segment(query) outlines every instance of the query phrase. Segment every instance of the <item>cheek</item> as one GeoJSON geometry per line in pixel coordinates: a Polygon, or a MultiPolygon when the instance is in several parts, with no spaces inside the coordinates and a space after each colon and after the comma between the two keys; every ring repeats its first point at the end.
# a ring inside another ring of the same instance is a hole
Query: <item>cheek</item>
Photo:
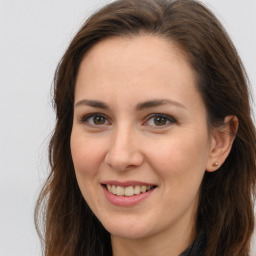
{"type": "Polygon", "coordinates": [[[173,136],[168,139],[163,140],[158,142],[155,146],[148,147],[148,158],[150,163],[163,179],[167,182],[176,182],[181,184],[187,182],[193,182],[197,179],[201,179],[205,171],[208,155],[209,146],[207,142],[209,140],[207,135],[203,136],[193,132],[193,133],[184,132],[183,134],[179,134],[179,136],[173,136]]]}
{"type": "Polygon", "coordinates": [[[87,138],[82,134],[75,131],[72,131],[70,142],[71,150],[72,157],[75,171],[76,178],[82,194],[87,203],[94,212],[96,208],[95,205],[100,200],[94,192],[95,187],[98,183],[97,177],[100,167],[99,167],[102,161],[103,154],[102,151],[103,148],[99,146],[99,144],[87,138]]]}
{"type": "Polygon", "coordinates": [[[103,148],[99,146],[99,144],[85,137],[74,131],[71,135],[70,146],[71,144],[71,152],[74,165],[76,174],[78,177],[83,176],[93,176],[101,163],[103,157],[103,148]]]}

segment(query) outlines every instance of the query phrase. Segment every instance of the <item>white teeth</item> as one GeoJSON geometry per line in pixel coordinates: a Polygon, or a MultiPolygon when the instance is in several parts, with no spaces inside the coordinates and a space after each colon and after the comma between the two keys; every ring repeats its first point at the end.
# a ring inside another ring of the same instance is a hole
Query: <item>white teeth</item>
{"type": "Polygon", "coordinates": [[[140,194],[141,191],[140,186],[135,186],[134,193],[135,194],[140,194]]]}
{"type": "MultiPolygon", "coordinates": [[[[112,185],[112,193],[115,194],[116,194],[116,186],[114,185],[112,185]]],[[[110,192],[111,192],[111,191],[110,190],[110,192]]]]}
{"type": "Polygon", "coordinates": [[[132,196],[137,195],[141,193],[145,193],[145,192],[150,190],[154,187],[149,185],[145,186],[147,185],[138,186],[140,185],[132,186],[125,187],[113,185],[107,184],[106,186],[108,191],[113,194],[120,196],[132,196]]]}
{"type": "Polygon", "coordinates": [[[112,192],[112,188],[111,185],[107,184],[107,188],[109,192],[112,192]]]}
{"type": "Polygon", "coordinates": [[[130,187],[126,187],[125,190],[125,196],[133,196],[134,194],[134,190],[132,186],[128,186],[130,187]]]}
{"type": "Polygon", "coordinates": [[[145,186],[141,186],[141,191],[142,193],[146,192],[146,188],[148,187],[145,186]]]}
{"type": "Polygon", "coordinates": [[[125,191],[124,187],[118,186],[116,186],[116,195],[121,196],[125,195],[124,194],[124,190],[125,191]]]}

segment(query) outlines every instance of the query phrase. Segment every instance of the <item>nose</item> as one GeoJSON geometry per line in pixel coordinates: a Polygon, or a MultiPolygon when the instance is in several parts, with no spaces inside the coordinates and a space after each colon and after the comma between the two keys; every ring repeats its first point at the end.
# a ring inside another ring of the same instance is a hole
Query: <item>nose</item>
{"type": "Polygon", "coordinates": [[[132,129],[124,128],[120,128],[113,132],[111,138],[110,145],[107,152],[105,156],[105,162],[113,169],[118,171],[122,171],[138,167],[143,163],[144,159],[143,155],[140,149],[139,144],[138,136],[136,136],[136,132],[132,131],[132,129]]]}

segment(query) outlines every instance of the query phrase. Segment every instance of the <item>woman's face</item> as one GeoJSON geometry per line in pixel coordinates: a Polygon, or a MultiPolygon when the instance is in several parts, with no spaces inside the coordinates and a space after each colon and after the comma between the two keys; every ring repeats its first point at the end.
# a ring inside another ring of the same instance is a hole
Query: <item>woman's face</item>
{"type": "Polygon", "coordinates": [[[77,179],[81,192],[91,209],[104,226],[114,237],[131,238],[144,238],[181,230],[191,231],[194,226],[201,181],[208,166],[212,164],[210,157],[213,140],[207,128],[206,110],[200,95],[195,85],[195,79],[191,68],[182,52],[173,44],[164,40],[153,36],[142,35],[132,38],[113,38],[107,39],[95,45],[86,55],[81,63],[76,83],[75,92],[74,118],[71,139],[71,150],[77,179]]]}

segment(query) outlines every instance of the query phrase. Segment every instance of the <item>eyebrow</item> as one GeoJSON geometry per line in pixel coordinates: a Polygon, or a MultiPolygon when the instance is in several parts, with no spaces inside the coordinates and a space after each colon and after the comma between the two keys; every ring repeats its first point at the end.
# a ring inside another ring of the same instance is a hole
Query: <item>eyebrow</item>
{"type": "Polygon", "coordinates": [[[137,110],[141,111],[145,109],[154,108],[152,107],[157,107],[168,104],[174,105],[181,108],[185,108],[185,106],[180,103],[179,102],[167,99],[157,99],[155,100],[151,100],[141,103],[139,103],[136,107],[137,110]]]}
{"type": "Polygon", "coordinates": [[[92,106],[90,107],[105,109],[109,109],[109,107],[107,106],[108,105],[100,101],[92,100],[84,99],[79,101],[75,104],[75,108],[76,107],[83,105],[92,106]]]}
{"type": "MultiPolygon", "coordinates": [[[[154,99],[156,100],[151,100],[136,104],[136,110],[140,111],[151,108],[156,107],[162,106],[163,105],[170,104],[181,108],[185,108],[185,106],[180,103],[179,102],[167,99],[154,99]]],[[[75,102],[75,107],[77,107],[83,105],[90,106],[96,108],[104,109],[108,110],[110,109],[108,105],[101,101],[84,99],[82,100],[81,100],[76,103],[75,102]]]]}

